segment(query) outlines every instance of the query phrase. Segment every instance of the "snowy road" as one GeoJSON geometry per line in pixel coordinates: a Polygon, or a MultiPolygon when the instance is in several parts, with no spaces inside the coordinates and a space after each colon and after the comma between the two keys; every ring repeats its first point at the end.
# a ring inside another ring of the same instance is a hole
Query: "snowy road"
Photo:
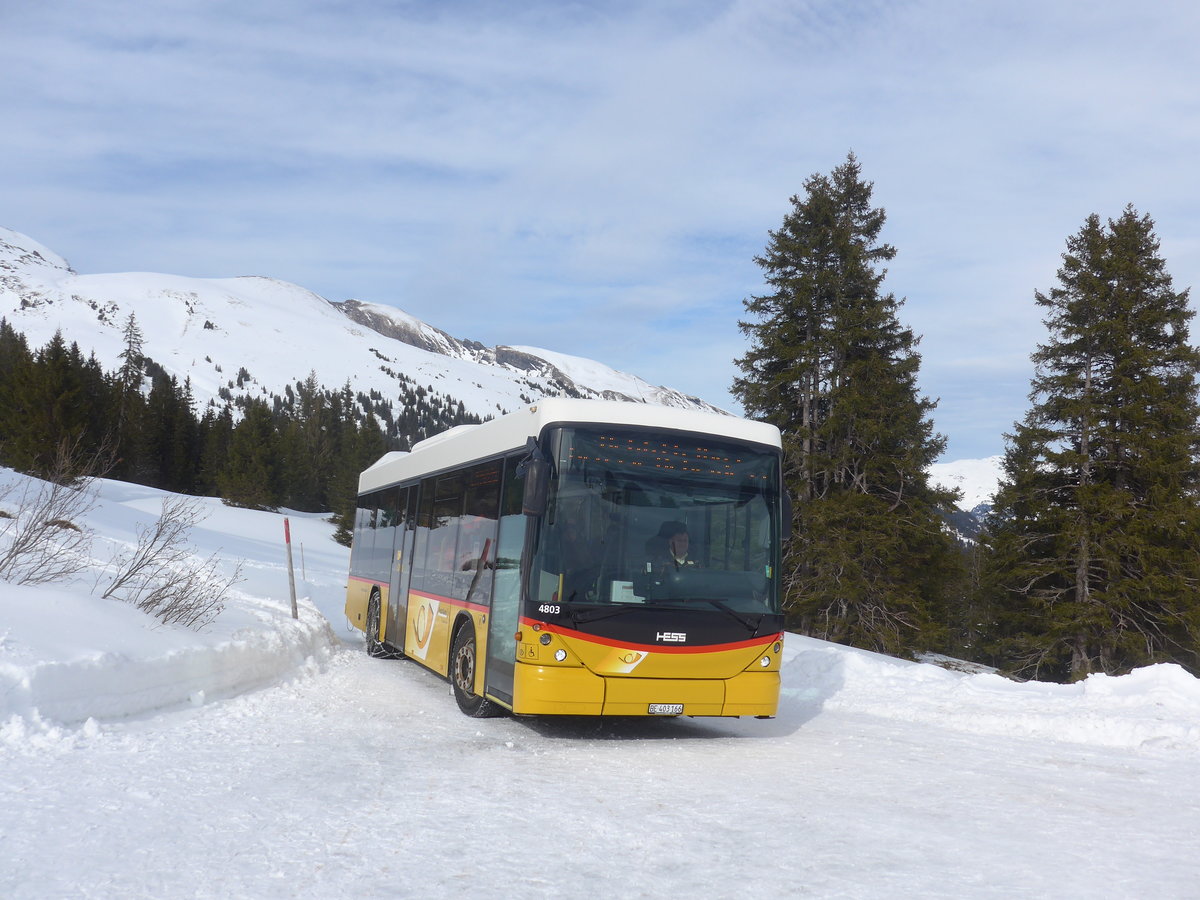
{"type": "Polygon", "coordinates": [[[645,896],[735,897],[777,891],[787,896],[1064,897],[1199,897],[1196,837],[1200,831],[1194,754],[1132,752],[1041,740],[988,737],[850,712],[822,712],[823,699],[792,689],[776,721],[687,720],[636,722],[472,720],[459,714],[444,682],[409,662],[376,662],[348,649],[335,654],[323,672],[195,710],[66,733],[57,740],[4,749],[1,897],[34,897],[645,896]]]}

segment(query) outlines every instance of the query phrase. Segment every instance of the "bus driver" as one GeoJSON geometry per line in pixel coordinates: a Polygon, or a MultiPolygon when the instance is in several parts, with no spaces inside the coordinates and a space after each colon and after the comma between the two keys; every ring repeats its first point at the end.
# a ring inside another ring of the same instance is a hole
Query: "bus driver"
{"type": "Polygon", "coordinates": [[[689,549],[690,539],[686,524],[679,521],[667,521],[662,524],[657,534],[646,543],[646,550],[651,566],[651,571],[656,574],[663,574],[672,568],[677,569],[695,566],[695,561],[689,558],[689,549]]]}

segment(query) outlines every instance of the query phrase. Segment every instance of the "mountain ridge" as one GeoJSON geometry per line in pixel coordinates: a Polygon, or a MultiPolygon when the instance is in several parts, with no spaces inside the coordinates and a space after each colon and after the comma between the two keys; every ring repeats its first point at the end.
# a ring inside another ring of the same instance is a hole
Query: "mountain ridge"
{"type": "Polygon", "coordinates": [[[45,344],[58,331],[111,370],[119,365],[124,326],[132,312],[142,335],[146,354],[181,382],[189,378],[198,405],[219,405],[233,394],[275,394],[315,373],[322,384],[334,388],[347,383],[357,392],[393,398],[408,382],[463,404],[468,412],[485,417],[507,412],[545,396],[597,397],[722,412],[718,407],[668,387],[659,386],[591,360],[528,347],[488,347],[476,341],[461,340],[397,308],[360,300],[331,301],[299,285],[264,276],[203,278],[143,272],[79,275],[62,256],[20,232],[0,227],[0,313],[34,345],[45,344]]]}

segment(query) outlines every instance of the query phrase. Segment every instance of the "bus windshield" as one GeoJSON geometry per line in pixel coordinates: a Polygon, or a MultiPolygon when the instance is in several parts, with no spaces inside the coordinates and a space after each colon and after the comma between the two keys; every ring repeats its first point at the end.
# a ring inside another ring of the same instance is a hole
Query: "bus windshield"
{"type": "Polygon", "coordinates": [[[779,459],[775,450],[697,435],[592,426],[559,428],[549,432],[547,446],[554,463],[550,500],[541,524],[534,560],[531,597],[536,604],[563,604],[578,611],[580,605],[641,604],[664,606],[695,604],[718,607],[734,613],[779,613],[778,569],[779,459]]]}

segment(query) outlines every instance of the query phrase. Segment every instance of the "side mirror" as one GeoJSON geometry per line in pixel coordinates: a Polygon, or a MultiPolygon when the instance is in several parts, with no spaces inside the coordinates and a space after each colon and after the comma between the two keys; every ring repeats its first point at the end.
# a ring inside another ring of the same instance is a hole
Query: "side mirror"
{"type": "Polygon", "coordinates": [[[522,512],[528,516],[539,517],[545,513],[548,497],[549,473],[549,465],[544,459],[536,459],[530,461],[526,467],[522,506],[522,512]]]}
{"type": "Polygon", "coordinates": [[[518,464],[517,477],[524,480],[522,511],[527,516],[539,517],[544,514],[547,507],[550,467],[534,437],[529,437],[527,444],[528,455],[518,464]]]}

